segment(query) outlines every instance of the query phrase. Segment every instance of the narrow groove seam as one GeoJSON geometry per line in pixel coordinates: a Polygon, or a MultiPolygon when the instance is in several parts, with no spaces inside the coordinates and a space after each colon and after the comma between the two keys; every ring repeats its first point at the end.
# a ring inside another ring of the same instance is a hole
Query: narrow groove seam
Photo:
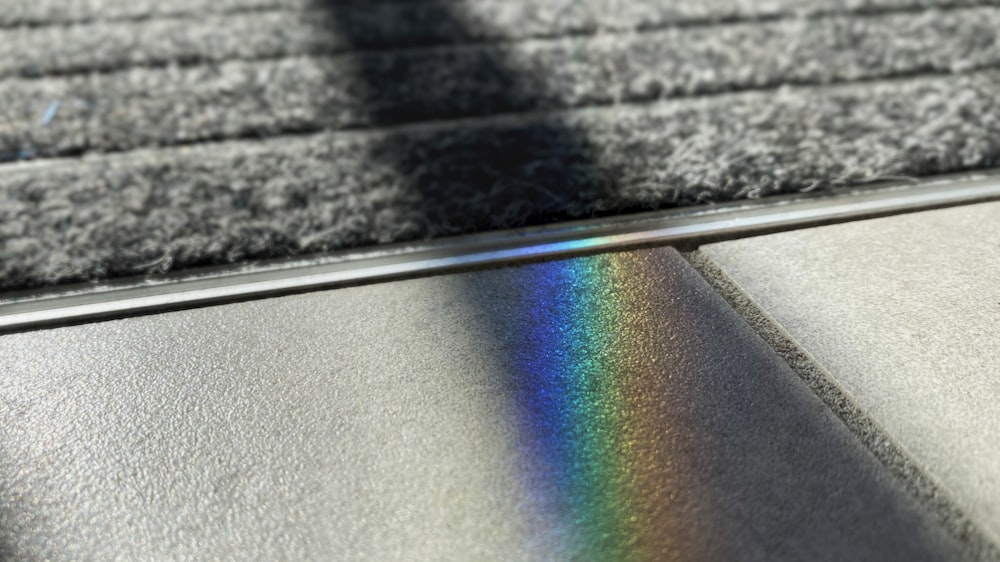
{"type": "Polygon", "coordinates": [[[1000,560],[1000,550],[972,520],[937,480],[921,469],[913,458],[880,424],[864,411],[834,377],[716,263],[699,249],[682,254],[712,288],[787,365],[795,374],[893,476],[919,504],[933,513],[936,519],[963,547],[969,555],[978,560],[1000,560]]]}

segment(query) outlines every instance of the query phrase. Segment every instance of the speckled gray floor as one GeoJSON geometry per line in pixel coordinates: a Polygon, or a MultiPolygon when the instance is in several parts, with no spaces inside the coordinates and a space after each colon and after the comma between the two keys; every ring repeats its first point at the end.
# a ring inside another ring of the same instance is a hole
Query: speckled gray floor
{"type": "Polygon", "coordinates": [[[298,254],[664,207],[839,187],[891,176],[920,176],[996,166],[1000,161],[1000,6],[991,0],[632,1],[424,0],[364,2],[308,0],[145,1],[81,0],[0,4],[0,281],[2,290],[298,254]]]}
{"type": "Polygon", "coordinates": [[[33,332],[0,336],[0,425],[5,429],[0,466],[0,558],[16,560],[329,560],[490,560],[967,560],[975,556],[918,503],[707,283],[672,249],[662,248],[291,296],[33,332]]]}
{"type": "Polygon", "coordinates": [[[1000,540],[1000,456],[995,443],[1000,432],[1000,390],[997,384],[1000,302],[1000,202],[877,219],[714,244],[700,249],[705,258],[711,260],[819,363],[867,416],[913,457],[913,461],[944,489],[940,495],[952,497],[995,545],[1000,540]]]}

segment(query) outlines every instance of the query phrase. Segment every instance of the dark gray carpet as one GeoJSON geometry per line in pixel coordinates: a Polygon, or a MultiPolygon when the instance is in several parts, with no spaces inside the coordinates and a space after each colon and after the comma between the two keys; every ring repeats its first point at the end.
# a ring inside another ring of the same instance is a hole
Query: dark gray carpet
{"type": "Polygon", "coordinates": [[[1000,166],[1000,1],[944,0],[548,0],[381,0],[377,2],[302,0],[74,0],[43,0],[0,9],[0,217],[0,288],[10,289],[307,253],[607,214],[838,187],[890,176],[921,176],[1000,166]]]}

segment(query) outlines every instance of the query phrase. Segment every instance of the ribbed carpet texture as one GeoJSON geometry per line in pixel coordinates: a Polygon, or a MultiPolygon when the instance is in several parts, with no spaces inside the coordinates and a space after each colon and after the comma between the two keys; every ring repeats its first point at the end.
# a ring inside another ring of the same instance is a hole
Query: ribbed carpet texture
{"type": "Polygon", "coordinates": [[[11,290],[333,250],[628,212],[850,186],[887,178],[923,176],[995,167],[1000,158],[1000,0],[142,0],[0,0],[0,289],[11,290]]]}

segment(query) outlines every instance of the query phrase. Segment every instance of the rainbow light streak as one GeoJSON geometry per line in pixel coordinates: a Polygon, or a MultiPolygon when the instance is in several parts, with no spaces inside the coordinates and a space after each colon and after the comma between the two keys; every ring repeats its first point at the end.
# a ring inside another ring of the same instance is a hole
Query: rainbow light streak
{"type": "Polygon", "coordinates": [[[655,340],[649,320],[652,311],[644,296],[665,279],[637,255],[621,253],[538,264],[524,293],[526,325],[518,358],[518,375],[522,383],[519,399],[522,413],[521,445],[530,459],[533,474],[526,476],[530,488],[550,515],[558,520],[561,551],[588,559],[642,559],[664,555],[665,535],[649,536],[666,530],[649,520],[658,513],[654,496],[663,495],[657,487],[663,480],[649,481],[648,474],[663,474],[660,460],[665,429],[655,408],[657,392],[662,392],[662,373],[656,371],[656,352],[647,345],[655,340]]]}

